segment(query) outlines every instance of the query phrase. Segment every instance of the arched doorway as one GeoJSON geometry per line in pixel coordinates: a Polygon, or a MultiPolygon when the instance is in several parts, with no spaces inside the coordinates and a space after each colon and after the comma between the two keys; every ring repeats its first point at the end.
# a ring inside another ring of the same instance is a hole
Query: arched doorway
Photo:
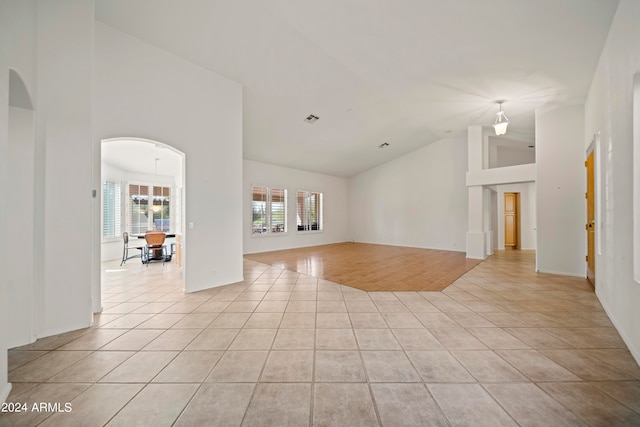
{"type": "Polygon", "coordinates": [[[38,232],[43,224],[42,209],[44,186],[42,173],[38,173],[38,163],[42,158],[42,153],[38,153],[35,137],[34,105],[24,82],[17,71],[10,69],[9,74],[8,147],[7,176],[9,184],[6,195],[7,217],[7,238],[8,246],[6,265],[7,285],[7,301],[12,301],[7,306],[7,319],[12,328],[7,328],[8,348],[26,344],[35,341],[37,334],[37,315],[42,304],[36,288],[42,281],[42,233],[38,232]]]}
{"type": "MultiPolygon", "coordinates": [[[[156,229],[180,236],[184,236],[185,184],[185,154],[169,145],[158,141],[132,137],[120,137],[102,140],[100,146],[100,188],[98,197],[100,201],[100,263],[121,259],[123,250],[122,233],[138,234],[150,229],[156,229]],[[161,207],[155,211],[152,207],[161,207]]],[[[100,288],[94,290],[94,298],[100,295],[100,288]]]]}

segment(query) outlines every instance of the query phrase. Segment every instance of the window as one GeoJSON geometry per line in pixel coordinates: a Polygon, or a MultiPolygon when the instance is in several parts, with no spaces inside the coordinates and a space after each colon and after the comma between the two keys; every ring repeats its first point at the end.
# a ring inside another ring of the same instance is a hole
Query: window
{"type": "Polygon", "coordinates": [[[273,189],[268,187],[252,186],[252,235],[265,234],[283,233],[287,232],[287,189],[273,189]]]}
{"type": "Polygon", "coordinates": [[[149,188],[145,185],[137,185],[129,184],[129,232],[133,234],[139,234],[144,233],[149,229],[148,224],[148,210],[149,188]]]}
{"type": "Polygon", "coordinates": [[[319,231],[323,230],[323,193],[318,192],[300,191],[297,191],[297,227],[298,231],[319,231]]]}
{"type": "Polygon", "coordinates": [[[170,214],[171,210],[170,203],[170,197],[171,189],[168,187],[151,187],[151,204],[149,203],[150,191],[150,185],[129,184],[128,207],[128,216],[129,220],[128,227],[130,233],[135,234],[140,234],[144,233],[148,230],[161,230],[166,232],[170,231],[170,214]],[[148,214],[151,210],[151,215],[148,214]]]}
{"type": "Polygon", "coordinates": [[[170,229],[170,188],[166,187],[157,187],[153,186],[153,197],[151,209],[153,213],[153,229],[168,232],[170,229]]]}
{"type": "Polygon", "coordinates": [[[105,181],[103,183],[103,239],[118,238],[120,237],[121,229],[121,186],[119,182],[105,181]]]}

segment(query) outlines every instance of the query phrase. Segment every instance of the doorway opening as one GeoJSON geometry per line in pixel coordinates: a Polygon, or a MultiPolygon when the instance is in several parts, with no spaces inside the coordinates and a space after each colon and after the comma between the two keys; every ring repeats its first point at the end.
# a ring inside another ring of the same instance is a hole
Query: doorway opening
{"type": "MultiPolygon", "coordinates": [[[[116,274],[143,267],[150,271],[149,264],[142,265],[142,258],[126,260],[123,258],[124,240],[123,233],[128,233],[130,247],[145,246],[144,234],[149,230],[163,231],[166,235],[165,245],[174,271],[178,269],[182,278],[186,259],[185,242],[185,212],[186,202],[185,179],[185,154],[171,146],[157,141],[130,137],[122,137],[102,140],[100,146],[100,262],[109,267],[101,268],[101,282],[107,279],[106,274],[116,274]]],[[[164,263],[157,263],[152,266],[156,272],[162,274],[164,263]]]]}
{"type": "Polygon", "coordinates": [[[12,328],[6,328],[8,348],[27,344],[34,341],[38,332],[38,317],[43,304],[41,287],[43,280],[42,260],[44,255],[42,247],[43,240],[42,229],[43,225],[44,181],[42,174],[37,172],[41,168],[42,152],[36,144],[34,107],[28,91],[18,72],[9,69],[8,145],[7,176],[12,181],[4,200],[14,209],[7,209],[7,247],[12,248],[7,253],[6,268],[7,286],[8,314],[7,319],[11,319],[12,328]]]}

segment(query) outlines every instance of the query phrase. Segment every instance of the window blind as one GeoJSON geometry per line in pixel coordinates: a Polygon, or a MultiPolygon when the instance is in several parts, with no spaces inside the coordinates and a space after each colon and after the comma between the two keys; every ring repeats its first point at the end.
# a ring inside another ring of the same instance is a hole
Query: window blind
{"type": "Polygon", "coordinates": [[[149,208],[149,188],[147,185],[131,184],[128,187],[129,192],[128,197],[129,224],[129,232],[133,234],[141,234],[146,232],[149,227],[148,206],[149,208]]]}
{"type": "Polygon", "coordinates": [[[323,193],[298,190],[297,193],[297,227],[298,231],[319,231],[323,230],[323,193]]]}
{"type": "Polygon", "coordinates": [[[120,236],[121,230],[121,186],[119,182],[107,181],[103,181],[103,238],[115,238],[120,236]]]}
{"type": "Polygon", "coordinates": [[[279,189],[260,186],[252,186],[252,234],[256,235],[261,234],[285,233],[287,230],[287,189],[279,189]]]}
{"type": "Polygon", "coordinates": [[[252,234],[260,234],[268,232],[267,215],[267,197],[268,187],[254,186],[252,188],[252,234]]]}
{"type": "Polygon", "coordinates": [[[270,228],[271,232],[276,233],[287,232],[287,189],[271,189],[270,212],[271,227],[270,228]]]}
{"type": "Polygon", "coordinates": [[[153,193],[152,207],[153,217],[153,229],[167,232],[170,231],[171,226],[170,222],[171,218],[171,206],[170,199],[171,189],[168,187],[159,187],[153,186],[153,193]]]}

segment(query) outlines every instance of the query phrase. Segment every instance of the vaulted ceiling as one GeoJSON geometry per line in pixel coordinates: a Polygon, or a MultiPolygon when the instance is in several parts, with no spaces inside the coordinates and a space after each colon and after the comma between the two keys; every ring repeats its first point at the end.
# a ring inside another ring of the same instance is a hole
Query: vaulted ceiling
{"type": "Polygon", "coordinates": [[[495,101],[505,99],[504,110],[510,120],[508,138],[533,142],[535,109],[558,104],[583,103],[618,2],[614,0],[267,0],[96,0],[96,19],[240,83],[243,87],[244,158],[316,172],[348,177],[444,138],[465,136],[469,125],[492,125],[498,108],[495,101]],[[313,125],[303,121],[310,113],[320,118],[313,125]],[[384,150],[377,147],[384,142],[389,144],[384,150]]]}

